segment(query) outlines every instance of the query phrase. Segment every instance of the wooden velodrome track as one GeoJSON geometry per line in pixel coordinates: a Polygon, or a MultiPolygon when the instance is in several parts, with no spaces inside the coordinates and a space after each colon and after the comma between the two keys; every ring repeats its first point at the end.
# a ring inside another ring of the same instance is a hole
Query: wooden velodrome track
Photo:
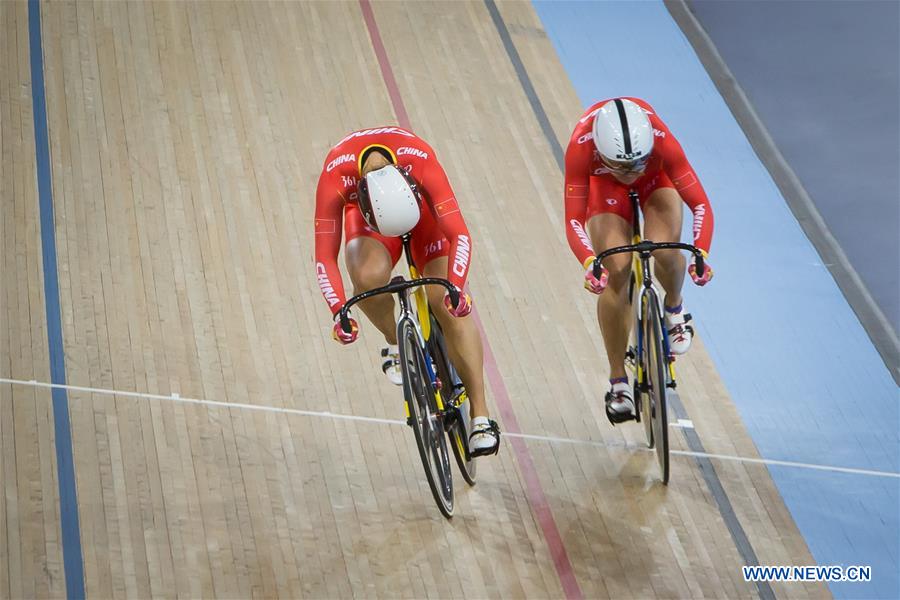
{"type": "MultiPolygon", "coordinates": [[[[675,454],[669,488],[657,484],[654,456],[641,450],[640,426],[610,427],[601,409],[606,367],[593,304],[563,237],[560,173],[485,3],[382,3],[367,26],[364,3],[53,3],[40,6],[62,332],[68,384],[132,394],[68,390],[85,592],[91,597],[739,597],[825,597],[824,585],[744,583],[734,522],[761,564],[815,564],[763,464],[675,454]],[[343,349],[329,339],[330,321],[312,269],[314,186],[328,147],[350,130],[406,121],[433,146],[450,175],[476,244],[470,284],[490,348],[488,397],[508,434],[498,458],[481,460],[478,486],[467,489],[457,475],[457,516],[446,522],[431,501],[410,431],[403,425],[399,391],[384,380],[376,361],[379,337],[365,321],[359,343],[343,349]],[[378,28],[400,94],[391,95],[369,31],[378,28]],[[178,402],[187,397],[243,406],[178,402]],[[298,411],[380,419],[350,420],[298,411]]],[[[0,378],[50,382],[34,126],[27,3],[3,1],[0,5],[0,134],[2,145],[0,255],[0,378]]],[[[3,383],[0,387],[0,598],[65,596],[56,442],[50,390],[33,384],[3,383]]],[[[678,363],[682,401],[706,452],[752,459],[759,457],[701,343],[678,363]]],[[[499,14],[562,144],[582,108],[529,2],[499,4],[499,14]]],[[[684,431],[672,428],[673,450],[689,451],[684,431]]]]}

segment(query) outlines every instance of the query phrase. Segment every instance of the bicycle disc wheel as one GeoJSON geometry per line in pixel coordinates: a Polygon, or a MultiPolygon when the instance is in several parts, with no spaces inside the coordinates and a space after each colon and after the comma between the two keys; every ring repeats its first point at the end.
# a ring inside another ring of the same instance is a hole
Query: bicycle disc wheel
{"type": "Polygon", "coordinates": [[[657,458],[663,483],[667,485],[669,477],[669,453],[666,391],[666,371],[668,358],[663,350],[662,328],[658,300],[655,294],[649,293],[645,295],[646,301],[644,317],[644,336],[648,389],[646,397],[649,401],[650,422],[652,420],[652,440],[655,445],[657,458]]]}
{"type": "MultiPolygon", "coordinates": [[[[458,468],[464,479],[470,485],[475,485],[476,471],[476,461],[472,458],[467,458],[467,447],[470,428],[469,401],[467,397],[455,408],[456,418],[451,419],[445,428],[458,468]]],[[[457,384],[461,384],[445,350],[445,342],[438,322],[432,316],[432,337],[430,343],[438,376],[443,384],[441,391],[445,409],[452,406],[457,384]]]]}
{"type": "Polygon", "coordinates": [[[417,330],[411,320],[404,320],[400,326],[399,351],[403,380],[404,394],[409,410],[410,421],[414,431],[418,448],[428,483],[435,501],[443,515],[448,518],[452,517],[454,503],[452,481],[449,459],[443,427],[437,415],[438,412],[434,389],[426,365],[426,359],[417,330]]]}

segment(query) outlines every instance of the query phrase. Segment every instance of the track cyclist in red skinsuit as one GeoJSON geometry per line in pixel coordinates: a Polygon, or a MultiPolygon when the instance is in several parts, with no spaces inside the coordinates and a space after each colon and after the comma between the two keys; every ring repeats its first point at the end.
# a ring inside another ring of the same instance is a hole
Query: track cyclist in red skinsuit
{"type": "MultiPolygon", "coordinates": [[[[605,398],[607,415],[613,423],[634,419],[634,403],[624,364],[631,321],[628,297],[632,256],[627,254],[614,255],[604,260],[604,269],[599,279],[594,277],[591,268],[595,255],[607,249],[631,243],[633,211],[628,191],[637,191],[644,220],[643,238],[657,242],[679,241],[682,228],[682,201],[693,213],[694,244],[707,255],[713,234],[713,213],[706,193],[677,140],[648,103],[638,98],[618,98],[599,102],[586,111],[574,129],[565,155],[565,214],[567,239],[573,252],[585,269],[585,288],[599,296],[598,317],[610,365],[610,389],[605,398]]],[[[683,311],[682,290],[686,264],[685,256],[677,250],[655,251],[654,275],[665,291],[665,325],[669,332],[671,352],[685,354],[691,343],[694,328],[687,324],[691,317],[683,311]]],[[[713,272],[708,264],[702,277],[698,277],[692,264],[688,271],[694,283],[703,286],[712,278],[713,272]]]]}
{"type": "MultiPolygon", "coordinates": [[[[413,260],[418,271],[427,277],[445,277],[460,290],[460,302],[454,310],[448,296],[435,286],[426,286],[429,303],[444,332],[451,360],[466,388],[471,403],[472,431],[469,441],[471,452],[476,456],[498,452],[500,434],[496,423],[490,420],[484,392],[482,342],[474,322],[468,316],[472,309],[472,299],[462,291],[468,273],[472,249],[471,238],[446,175],[430,146],[414,134],[397,126],[353,131],[331,149],[325,160],[316,191],[315,234],[316,273],[321,290],[334,318],[347,300],[337,262],[343,232],[346,238],[345,261],[356,294],[388,284],[393,267],[402,255],[402,236],[409,232],[413,260]]],[[[383,370],[392,384],[401,385],[393,296],[379,295],[360,303],[360,307],[385,338],[388,346],[382,350],[383,370]]],[[[353,343],[358,335],[358,324],[351,316],[352,332],[345,334],[336,318],[333,327],[333,338],[343,344],[353,343]]]]}

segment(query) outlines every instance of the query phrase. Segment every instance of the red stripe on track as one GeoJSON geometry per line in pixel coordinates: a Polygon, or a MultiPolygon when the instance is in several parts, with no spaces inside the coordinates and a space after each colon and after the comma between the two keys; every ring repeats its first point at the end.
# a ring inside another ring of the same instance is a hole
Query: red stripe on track
{"type": "MultiPolygon", "coordinates": [[[[566,597],[571,600],[579,600],[584,597],[577,581],[558,528],[541,484],[530,452],[523,438],[509,438],[521,472],[525,481],[528,501],[541,528],[566,597]]],[[[486,375],[493,392],[505,429],[512,433],[521,433],[521,429],[512,407],[511,400],[500,372],[491,346],[487,340],[483,324],[477,311],[473,306],[472,315],[484,341],[486,375]]]]}
{"type": "MultiPolygon", "coordinates": [[[[529,504],[542,531],[566,597],[572,600],[584,598],[576,579],[563,542],[536,470],[531,454],[523,438],[512,438],[510,442],[525,483],[525,489],[529,504]]],[[[387,88],[399,125],[407,129],[411,129],[410,121],[376,23],[370,0],[359,0],[360,5],[385,84],[387,88]]],[[[512,433],[522,433],[513,409],[509,394],[499,370],[492,348],[486,337],[483,324],[476,308],[472,314],[484,342],[486,375],[494,395],[505,429],[512,433]]]]}
{"type": "Polygon", "coordinates": [[[411,129],[409,118],[392,70],[388,57],[379,32],[369,0],[360,0],[360,4],[364,18],[380,68],[382,75],[388,91],[395,114],[401,127],[411,129]]]}

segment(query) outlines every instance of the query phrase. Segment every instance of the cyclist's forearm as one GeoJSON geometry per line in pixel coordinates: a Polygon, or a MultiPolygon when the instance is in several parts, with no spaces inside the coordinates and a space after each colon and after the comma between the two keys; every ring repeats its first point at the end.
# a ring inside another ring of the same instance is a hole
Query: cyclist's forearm
{"type": "Polygon", "coordinates": [[[346,299],[345,293],[341,276],[337,263],[337,252],[333,257],[325,253],[316,252],[316,275],[318,284],[321,292],[333,315],[337,314],[345,303],[346,299]]]}
{"type": "Polygon", "coordinates": [[[584,229],[583,221],[587,204],[587,186],[581,185],[567,184],[565,200],[565,225],[566,237],[571,250],[581,264],[594,255],[593,247],[584,229]]]}
{"type": "Polygon", "coordinates": [[[710,250],[713,235],[714,225],[714,215],[708,200],[691,206],[693,218],[693,226],[692,226],[694,241],[694,245],[701,249],[704,253],[708,254],[710,250]]]}
{"type": "Polygon", "coordinates": [[[449,254],[447,279],[459,289],[463,289],[466,281],[471,262],[472,248],[471,238],[467,232],[453,236],[450,240],[451,244],[449,254]]]}

